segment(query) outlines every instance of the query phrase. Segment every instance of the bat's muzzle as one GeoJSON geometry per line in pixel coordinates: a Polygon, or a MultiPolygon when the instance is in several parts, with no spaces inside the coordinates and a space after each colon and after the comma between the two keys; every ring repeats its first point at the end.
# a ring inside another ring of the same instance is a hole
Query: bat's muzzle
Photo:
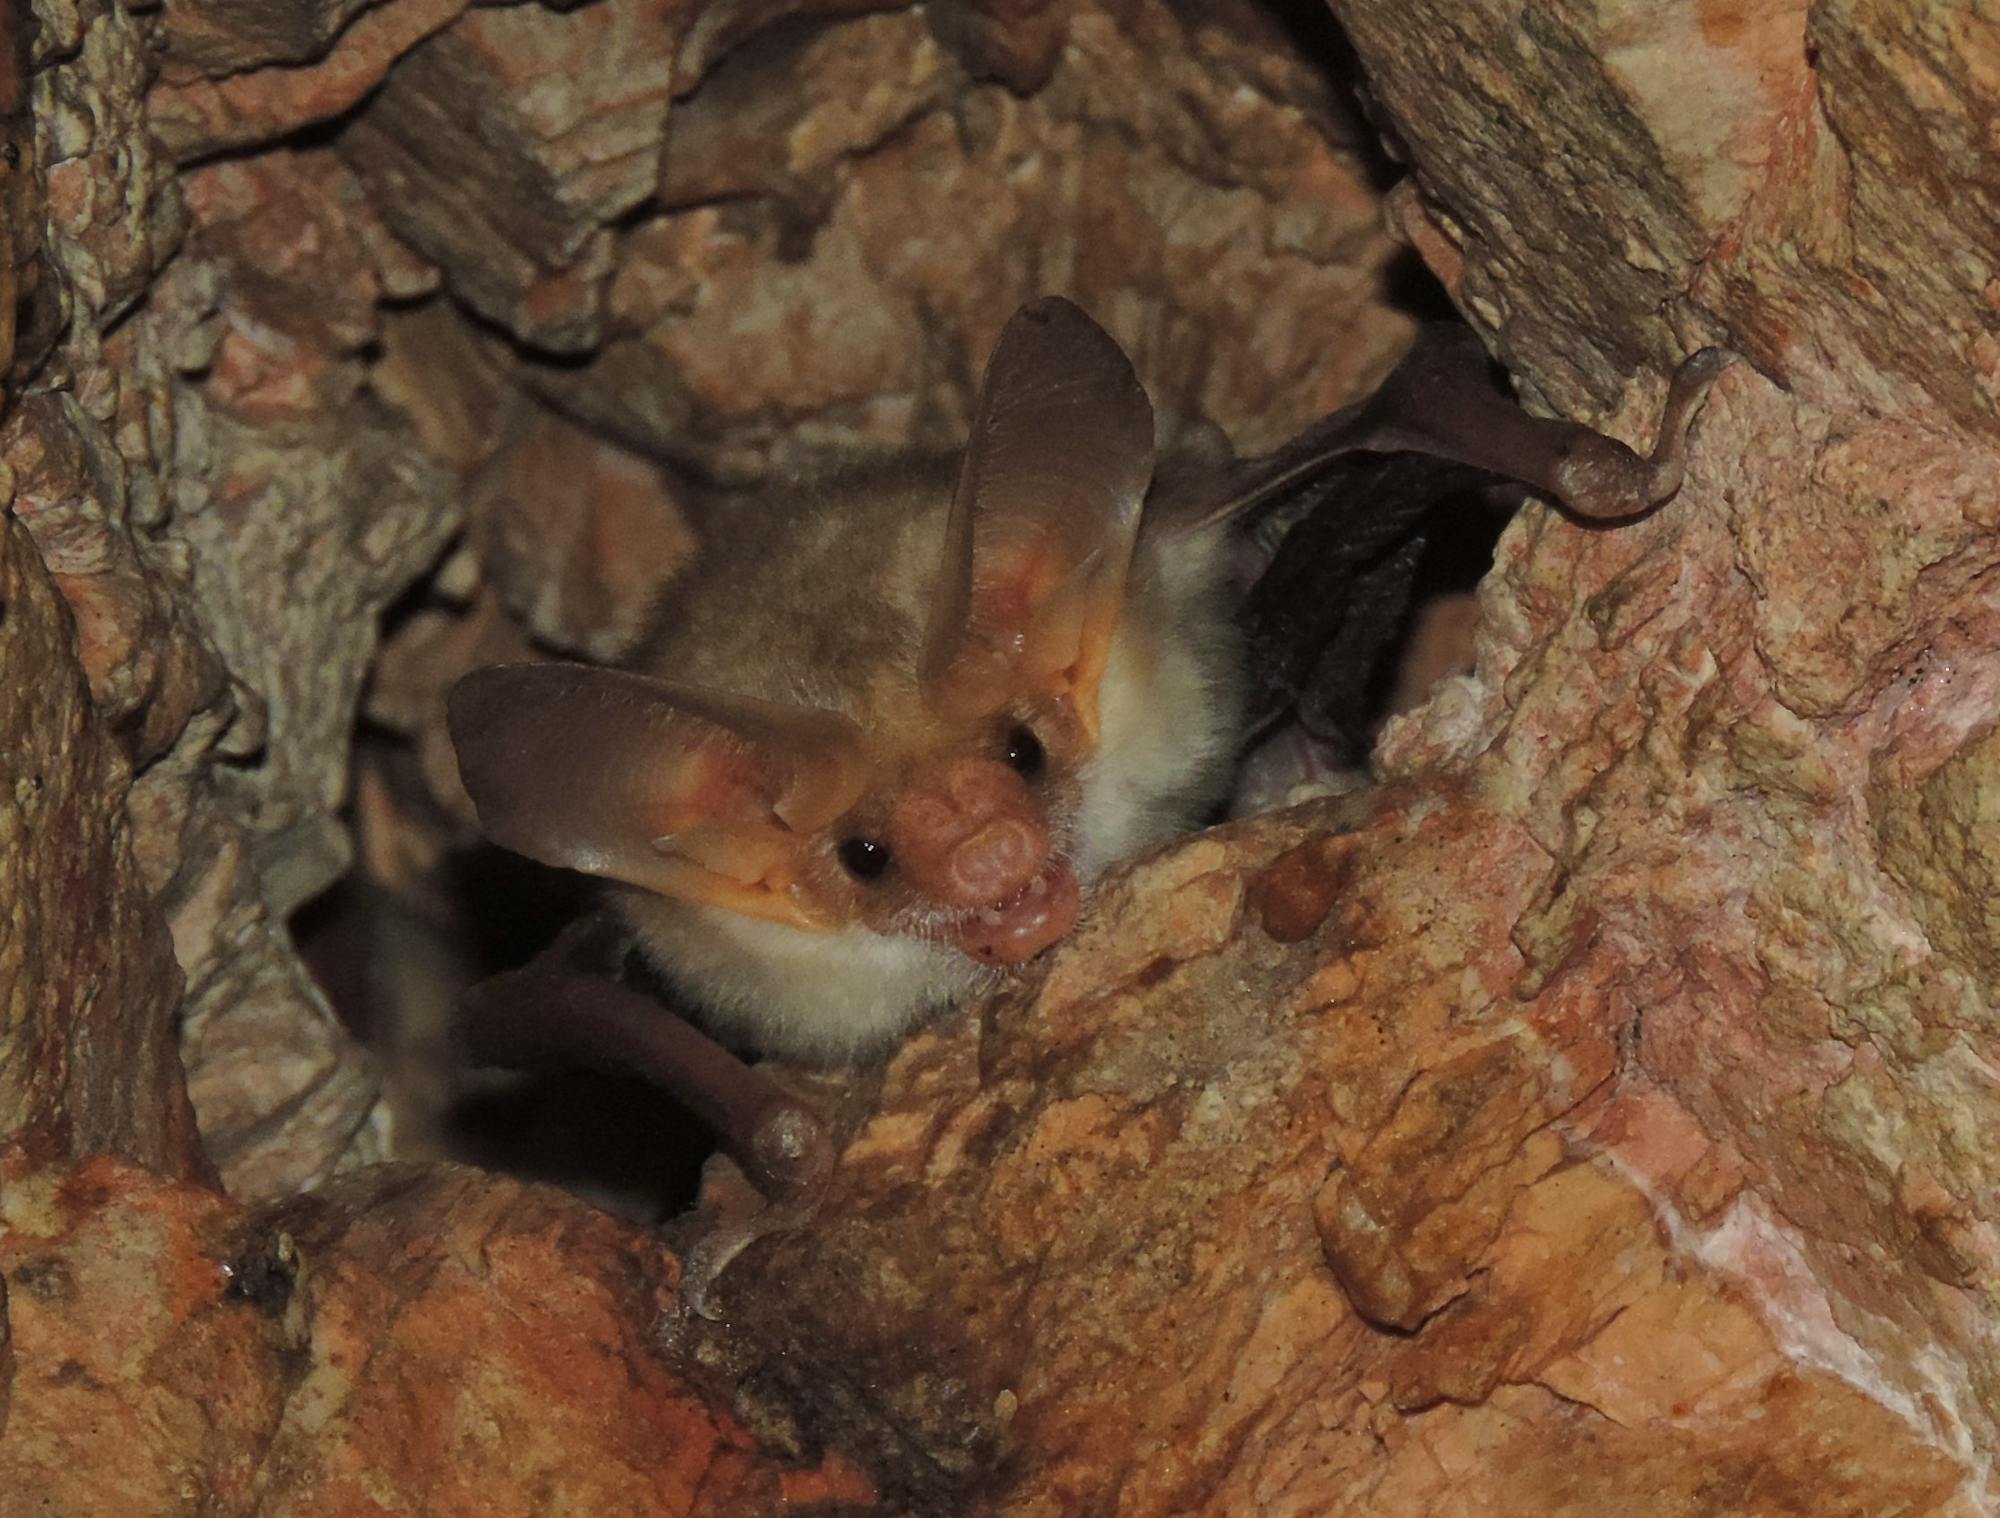
{"type": "Polygon", "coordinates": [[[1081,894],[1072,868],[1058,856],[1042,803],[1020,774],[1001,762],[981,757],[957,756],[915,776],[891,815],[887,840],[911,887],[949,915],[946,939],[974,959],[992,965],[1016,964],[1033,957],[1065,935],[1076,922],[1081,894]]]}
{"type": "Polygon", "coordinates": [[[970,957],[984,964],[1003,966],[1024,963],[1065,937],[1077,921],[1080,908],[1080,889],[1074,872],[1065,862],[1054,861],[1013,899],[974,911],[946,935],[948,940],[970,957]]]}

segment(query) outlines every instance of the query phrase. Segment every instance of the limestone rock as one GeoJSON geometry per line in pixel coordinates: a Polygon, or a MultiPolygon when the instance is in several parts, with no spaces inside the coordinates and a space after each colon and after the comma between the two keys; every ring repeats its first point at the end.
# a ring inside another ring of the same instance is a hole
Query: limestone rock
{"type": "Polygon", "coordinates": [[[345,27],[366,9],[371,0],[175,0],[163,9],[165,49],[173,71],[184,77],[200,74],[219,75],[238,73],[274,63],[300,63],[320,57],[345,27]]]}
{"type": "Polygon", "coordinates": [[[89,678],[95,706],[109,723],[129,729],[131,757],[140,764],[158,758],[220,694],[221,668],[173,592],[185,593],[185,569],[131,529],[128,477],[104,430],[83,414],[74,398],[45,395],[24,399],[0,431],[0,444],[15,471],[14,513],[28,530],[78,624],[80,659],[89,678]]]}
{"type": "Polygon", "coordinates": [[[175,157],[182,160],[205,157],[221,150],[270,142],[349,110],[379,85],[398,58],[464,12],[468,0],[384,0],[364,12],[311,62],[268,62],[213,78],[201,73],[162,78],[147,95],[148,118],[156,135],[175,157]]]}
{"type": "Polygon", "coordinates": [[[746,1388],[779,1382],[803,1422],[842,1421],[855,1448],[914,1441],[893,1468],[929,1472],[928,1502],[1012,1513],[1225,1511],[1371,1515],[1617,1509],[1667,1514],[1947,1511],[1969,1475],[1957,1452],[1853,1360],[1803,1266],[1795,1234],[1750,1188],[1741,1155],[1708,1139],[1674,1102],[1620,1074],[1621,1031],[1646,988],[1600,979],[1614,964],[1582,957],[1534,990],[1506,926],[1532,908],[1546,859],[1531,837],[1465,795],[1404,787],[1373,802],[1318,804],[1182,845],[1113,884],[1035,993],[916,1040],[891,1064],[879,1101],[848,1146],[827,1215],[753,1247],[721,1286],[732,1371],[746,1388]],[[1264,925],[1270,871],[1306,859],[1334,888],[1308,937],[1280,943],[1264,925]],[[882,1369],[867,1395],[828,1385],[839,1362],[882,1369]],[[902,1371],[912,1343],[941,1375],[902,1371]]]}
{"type": "Polygon", "coordinates": [[[1018,94],[1029,94],[1045,85],[1056,67],[1067,38],[1068,8],[1051,0],[998,0],[994,2],[932,8],[926,16],[941,42],[951,49],[972,77],[1002,81],[1018,94]]]}
{"type": "Polygon", "coordinates": [[[563,1510],[719,1516],[773,1511],[780,1503],[866,1503],[874,1493],[864,1474],[840,1459],[782,1462],[760,1458],[745,1431],[702,1401],[675,1355],[651,1339],[647,1325],[674,1287],[673,1262],[654,1245],[569,1198],[458,1172],[377,1171],[274,1212],[248,1213],[218,1195],[99,1158],[74,1167],[33,1166],[11,1149],[0,1154],[0,1255],[9,1359],[0,1387],[0,1510],[113,1515],[197,1511],[223,1518],[256,1514],[528,1515],[563,1510]]]}
{"type": "Polygon", "coordinates": [[[19,1147],[0,1150],[0,1259],[10,1362],[0,1388],[0,1511],[115,1515],[193,1511],[234,1514],[250,1511],[265,1449],[278,1426],[298,1329],[279,1311],[263,1310],[235,1292],[228,1271],[241,1211],[215,1192],[100,1157],[69,1164],[34,1163],[19,1147]]]}
{"type": "MultiPolygon", "coordinates": [[[[177,185],[146,139],[138,103],[147,65],[128,13],[110,9],[78,16],[72,52],[57,52],[41,83],[50,164],[47,245],[54,284],[72,319],[48,365],[65,383],[17,404],[0,440],[14,473],[16,506],[75,617],[94,699],[140,772],[132,781],[108,772],[93,804],[115,816],[128,783],[133,855],[168,915],[188,989],[181,1013],[193,1086],[212,1154],[245,1194],[282,1193],[378,1149],[374,1076],[300,968],[281,918],[343,868],[349,847],[334,814],[343,801],[347,739],[381,608],[431,559],[452,527],[457,503],[450,479],[391,431],[360,392],[379,299],[409,277],[352,179],[327,152],[219,164],[177,185]],[[144,291],[146,308],[106,333],[144,291]],[[188,232],[193,236],[162,276],[158,268],[188,232]]],[[[132,1098],[135,1112],[186,1099],[177,1070],[164,1070],[168,1090],[132,1098]]]]}
{"type": "MultiPolygon", "coordinates": [[[[1801,1356],[1836,1366],[1941,1450],[1992,1447],[1996,1319],[1984,1306],[1993,1278],[1990,1164],[1955,1135],[1989,1122],[1985,994],[1968,972],[1984,931],[1963,903],[1979,875],[1978,778],[1990,716],[1978,673],[1995,552],[1982,488],[1996,463],[1973,350],[1992,317],[1958,250],[1984,223],[1935,213],[1922,189],[1990,90],[1971,81],[1972,36],[1862,31],[1853,12],[1734,21],[1694,10],[1554,11],[1502,68],[1472,61],[1514,28],[1495,11],[1453,9],[1454,57],[1404,40],[1432,35],[1439,16],[1356,6],[1340,8],[1418,165],[1418,181],[1458,259],[1467,300],[1557,393],[1578,399],[1677,333],[1724,333],[1789,394],[1740,369],[1704,426],[1710,477],[1652,522],[1592,542],[1547,519],[1523,519],[1503,547],[1478,676],[1389,740],[1393,770],[1466,765],[1547,850],[1554,875],[1512,936],[1550,976],[1607,975],[1634,995],[1625,1088],[1657,1087],[1706,1142],[1735,1152],[1749,1187],[1737,1208],[1687,1243],[1755,1284],[1765,1320],[1791,1327],[1801,1356]],[[1569,164],[1575,181],[1531,218],[1519,164],[1569,164]],[[1918,55],[1929,79],[1962,80],[1921,123],[1906,108],[1918,55]],[[1609,151],[1571,151],[1593,98],[1621,124],[1609,151]],[[1498,86],[1513,105],[1503,130],[1483,100],[1498,86]],[[1905,321],[1933,335],[1905,346],[1905,321]]],[[[1968,1475],[1951,1511],[1992,1501],[1989,1476],[1968,1475]]]]}
{"type": "Polygon", "coordinates": [[[392,1514],[534,1514],[555,1508],[676,1514],[772,1511],[778,1501],[866,1501],[874,1494],[866,1478],[844,1459],[784,1464],[759,1457],[743,1428],[710,1407],[688,1382],[686,1365],[652,1338],[653,1319],[672,1298],[676,1265],[656,1244],[566,1197],[460,1171],[416,1173],[391,1169],[355,1178],[259,1220],[258,1235],[276,1245],[289,1238],[298,1262],[289,1310],[305,1319],[312,1358],[303,1385],[323,1384],[324,1395],[292,1398],[272,1443],[273,1468],[285,1474],[261,1511],[277,1514],[379,1511],[386,1490],[392,1514]]]}
{"type": "MultiPolygon", "coordinates": [[[[0,888],[7,905],[0,941],[0,1131],[41,1160],[100,1150],[181,1178],[206,1174],[173,1038],[179,978],[131,829],[119,808],[134,755],[147,758],[170,742],[207,695],[213,671],[147,577],[130,517],[144,514],[144,491],[128,492],[117,444],[125,439],[117,380],[91,373],[71,396],[17,409],[0,441],[7,504],[0,521],[0,888]]],[[[121,15],[76,18],[75,35],[97,45],[93,58],[47,65],[30,93],[26,13],[15,7],[0,33],[0,120],[4,120],[4,199],[11,218],[5,274],[7,358],[10,388],[52,358],[63,309],[81,300],[125,298],[156,245],[148,218],[111,230],[95,198],[74,196],[78,175],[59,176],[41,135],[23,130],[26,105],[41,123],[68,106],[100,104],[108,126],[131,119],[130,82],[140,60],[132,25],[121,15]]],[[[136,189],[150,186],[156,168],[142,152],[122,157],[73,133],[65,143],[88,169],[136,189]]],[[[57,361],[97,353],[98,331],[87,323],[64,338],[57,361]]]]}
{"type": "Polygon", "coordinates": [[[1209,22],[1146,8],[1076,11],[1049,85],[1028,99],[970,78],[917,12],[898,12],[723,59],[670,118],[661,182],[666,211],[623,230],[607,301],[608,341],[589,364],[527,376],[558,405],[638,450],[683,462],[709,477],[741,482],[858,453],[954,445],[963,435],[972,382],[1006,314],[1033,293],[1064,292],[1093,311],[1132,353],[1174,436],[1200,418],[1218,423],[1244,451],[1270,446],[1380,373],[1410,327],[1378,302],[1380,272],[1393,254],[1360,163],[1328,121],[1328,104],[1280,68],[1252,69],[1225,17],[1209,22]],[[1256,144],[1244,157],[1224,161],[1219,140],[1256,144]]]}
{"type": "Polygon", "coordinates": [[[60,602],[25,528],[0,517],[0,781],[0,898],[6,901],[6,932],[0,936],[0,1120],[11,1139],[42,1158],[104,1150],[177,1176],[203,1172],[173,1035],[179,980],[168,941],[139,873],[122,819],[103,799],[121,792],[127,771],[95,711],[60,602]]]}
{"type": "Polygon", "coordinates": [[[142,810],[176,853],[166,897],[189,985],[183,1026],[192,1090],[212,1152],[241,1196],[284,1195],[342,1165],[382,1154],[375,1075],[298,962],[283,921],[346,869],[352,848],[339,816],[349,786],[347,747],[383,609],[434,560],[457,521],[456,481],[363,386],[386,274],[375,221],[351,176],[325,151],[213,165],[188,176],[189,248],[160,283],[145,331],[174,361],[173,426],[162,466],[172,469],[175,507],[165,533],[185,556],[186,605],[228,672],[234,712],[200,737],[208,756],[179,755],[142,789],[142,810]]]}
{"type": "Polygon", "coordinates": [[[360,118],[342,135],[341,152],[363,178],[392,228],[442,268],[452,292],[532,346],[568,353],[592,347],[602,328],[601,288],[610,272],[610,224],[652,192],[671,79],[673,8],[662,0],[607,0],[564,15],[530,5],[470,12],[402,60],[360,118]]]}
{"type": "Polygon", "coordinates": [[[601,663],[612,662],[629,650],[648,622],[662,591],[693,553],[694,541],[671,484],[651,462],[628,453],[545,411],[524,420],[469,490],[468,508],[475,518],[482,561],[512,615],[544,644],[601,663]]]}

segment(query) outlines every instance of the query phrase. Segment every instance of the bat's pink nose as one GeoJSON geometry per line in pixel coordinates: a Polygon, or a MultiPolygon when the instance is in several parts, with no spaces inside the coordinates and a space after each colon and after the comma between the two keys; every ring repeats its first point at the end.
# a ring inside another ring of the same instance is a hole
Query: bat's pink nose
{"type": "Polygon", "coordinates": [[[891,813],[887,841],[907,880],[942,905],[953,908],[991,907],[1018,895],[1041,874],[1050,857],[1050,835],[1037,801],[1020,774],[996,760],[968,756],[952,759],[918,774],[891,813]]]}
{"type": "Polygon", "coordinates": [[[1034,879],[1027,890],[999,906],[983,908],[954,927],[948,937],[961,951],[982,963],[1012,965],[1027,961],[1062,939],[1077,922],[1081,893],[1074,873],[1066,864],[1056,863],[1034,879]]]}
{"type": "Polygon", "coordinates": [[[952,850],[948,860],[950,897],[958,905],[992,904],[1014,895],[1034,878],[1048,854],[1046,834],[1034,822],[1005,816],[986,823],[952,850]]]}

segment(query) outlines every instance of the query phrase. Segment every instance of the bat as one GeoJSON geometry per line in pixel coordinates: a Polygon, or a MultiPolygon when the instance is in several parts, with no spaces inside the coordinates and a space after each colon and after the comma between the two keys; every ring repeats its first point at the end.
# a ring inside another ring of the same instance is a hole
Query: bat
{"type": "MultiPolygon", "coordinates": [[[[1225,795],[1240,745],[1246,681],[1228,574],[1230,536],[1246,515],[1349,453],[1423,453],[1526,484],[1588,521],[1620,521],[1649,511],[1679,489],[1691,420],[1729,356],[1704,348],[1676,371],[1650,457],[1574,423],[1530,417],[1493,384],[1487,355],[1469,328],[1432,326],[1375,392],[1262,458],[1183,471],[1157,484],[1153,408],[1118,344],[1075,304],[1048,297],[1023,307],[1004,328],[984,373],[966,449],[796,485],[778,508],[719,514],[695,564],[621,669],[549,661],[476,670],[452,689],[447,716],[464,783],[490,840],[534,859],[603,878],[631,941],[712,1031],[758,1052],[826,1065],[876,1055],[934,1009],[976,993],[1069,935],[1091,881],[1108,866],[1202,822],[1225,795]]],[[[664,1011],[583,968],[571,941],[532,967],[478,988],[466,1018],[481,1056],[505,1064],[553,1054],[647,1071],[707,1117],[770,1193],[793,1193],[827,1165],[824,1137],[775,1084],[664,1011]]]]}

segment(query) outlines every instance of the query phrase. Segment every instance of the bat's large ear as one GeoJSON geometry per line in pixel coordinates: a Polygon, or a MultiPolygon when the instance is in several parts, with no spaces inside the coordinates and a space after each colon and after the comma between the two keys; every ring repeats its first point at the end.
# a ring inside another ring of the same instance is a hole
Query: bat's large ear
{"type": "Polygon", "coordinates": [[[491,840],[536,860],[802,927],[826,926],[795,888],[806,837],[852,807],[863,786],[861,733],[845,716],[683,687],[633,673],[563,663],[503,665],[476,671],[459,681],[450,694],[448,718],[463,780],[491,840]]]}
{"type": "Polygon", "coordinates": [[[1078,307],[1050,297],[1023,307],[1006,325],[987,368],[956,490],[923,662],[924,695],[935,710],[950,717],[977,717],[1025,694],[1068,700],[1088,738],[1095,737],[1098,688],[1119,617],[1141,509],[1154,467],[1153,410],[1127,359],[1114,340],[1078,307]]]}

